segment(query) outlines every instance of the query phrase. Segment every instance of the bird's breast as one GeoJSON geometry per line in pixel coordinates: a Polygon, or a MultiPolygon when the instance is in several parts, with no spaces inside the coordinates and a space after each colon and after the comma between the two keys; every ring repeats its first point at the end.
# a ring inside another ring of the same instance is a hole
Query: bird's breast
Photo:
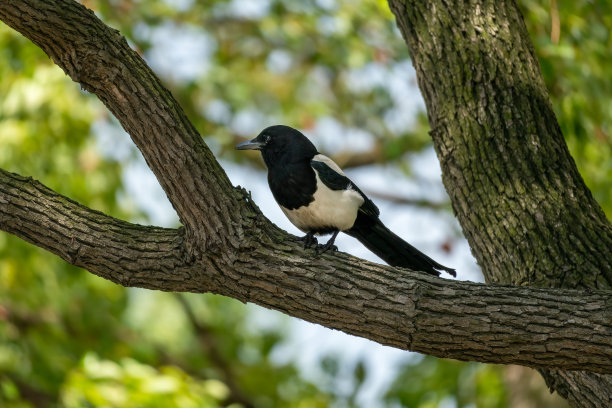
{"type": "Polygon", "coordinates": [[[320,179],[315,170],[316,180],[316,189],[312,197],[313,199],[306,205],[291,209],[286,207],[281,204],[281,208],[290,221],[298,228],[304,232],[327,233],[337,230],[343,231],[351,228],[355,221],[359,207],[363,204],[364,200],[359,193],[348,186],[346,190],[333,190],[327,187],[320,179]]]}

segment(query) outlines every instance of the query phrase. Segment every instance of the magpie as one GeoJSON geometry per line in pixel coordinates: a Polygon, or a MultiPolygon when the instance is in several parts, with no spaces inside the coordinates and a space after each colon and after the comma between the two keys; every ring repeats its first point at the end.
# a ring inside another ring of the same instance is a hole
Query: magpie
{"type": "Polygon", "coordinates": [[[307,234],[303,239],[305,247],[314,247],[322,252],[338,249],[333,244],[340,231],[354,237],[391,266],[397,266],[425,272],[437,276],[444,271],[456,277],[455,270],[441,265],[403,240],[387,228],[379,219],[379,209],[343,172],[338,165],[328,157],[319,153],[311,141],[299,131],[288,126],[276,125],[265,128],[255,139],[238,144],[235,148],[239,150],[259,150],[268,169],[268,184],[275,199],[284,213],[295,226],[307,234]],[[315,235],[325,235],[333,234],[325,245],[318,245],[315,235]]]}

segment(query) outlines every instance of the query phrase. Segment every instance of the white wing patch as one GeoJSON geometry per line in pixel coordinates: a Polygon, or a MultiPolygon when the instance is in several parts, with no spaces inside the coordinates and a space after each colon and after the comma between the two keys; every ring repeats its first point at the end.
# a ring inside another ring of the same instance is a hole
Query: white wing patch
{"type": "Polygon", "coordinates": [[[344,172],[341,169],[332,159],[322,154],[318,154],[314,156],[312,160],[313,160],[325,163],[326,165],[338,173],[345,176],[344,172]]]}
{"type": "MultiPolygon", "coordinates": [[[[314,170],[316,175],[317,189],[314,195],[314,200],[307,206],[303,206],[293,210],[289,210],[281,206],[282,210],[291,222],[298,228],[304,232],[314,231],[326,229],[336,229],[342,231],[350,229],[353,225],[355,221],[359,207],[363,204],[364,200],[362,196],[349,185],[346,190],[333,190],[329,188],[320,180],[318,172],[314,170]]],[[[332,160],[322,155],[317,155],[313,159],[325,163],[331,168],[339,173],[344,174],[332,160]]]]}

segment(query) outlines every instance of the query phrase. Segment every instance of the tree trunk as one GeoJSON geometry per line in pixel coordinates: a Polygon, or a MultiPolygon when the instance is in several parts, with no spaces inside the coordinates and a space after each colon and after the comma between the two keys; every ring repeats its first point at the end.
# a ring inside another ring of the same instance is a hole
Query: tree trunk
{"type": "MultiPolygon", "coordinates": [[[[524,286],[610,289],[612,284],[612,228],[580,176],[565,143],[551,106],[535,54],[520,12],[514,1],[481,0],[466,2],[389,0],[390,4],[411,53],[419,84],[425,100],[435,146],[442,167],[444,184],[451,198],[454,210],[487,281],[524,286]]],[[[573,406],[602,407],[612,405],[612,377],[585,373],[542,370],[548,385],[570,401],[573,406]]]]}

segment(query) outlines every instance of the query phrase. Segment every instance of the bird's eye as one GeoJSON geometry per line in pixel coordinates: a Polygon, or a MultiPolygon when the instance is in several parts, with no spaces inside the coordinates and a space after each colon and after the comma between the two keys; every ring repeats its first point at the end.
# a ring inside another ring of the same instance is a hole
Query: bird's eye
{"type": "Polygon", "coordinates": [[[267,144],[270,142],[271,138],[271,136],[266,134],[265,136],[264,134],[264,143],[267,144]]]}

